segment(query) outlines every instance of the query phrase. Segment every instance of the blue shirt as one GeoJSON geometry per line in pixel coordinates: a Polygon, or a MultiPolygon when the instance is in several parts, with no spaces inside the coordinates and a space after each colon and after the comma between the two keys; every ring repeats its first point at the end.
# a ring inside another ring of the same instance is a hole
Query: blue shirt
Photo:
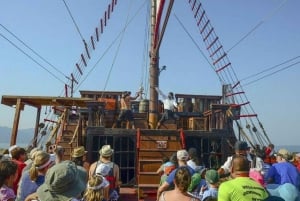
{"type": "Polygon", "coordinates": [[[279,162],[281,163],[276,163],[272,165],[268,171],[266,179],[269,180],[271,177],[273,181],[276,184],[293,183],[291,184],[295,185],[298,189],[300,185],[300,181],[299,174],[295,166],[292,164],[288,162],[279,162]]]}
{"type": "MultiPolygon", "coordinates": [[[[172,185],[174,180],[175,176],[176,173],[178,168],[177,168],[173,170],[169,175],[166,180],[166,182],[170,185],[172,185]]],[[[194,168],[193,170],[190,166],[186,165],[188,166],[179,166],[182,167],[187,167],[191,175],[193,175],[195,173],[194,168]]]]}

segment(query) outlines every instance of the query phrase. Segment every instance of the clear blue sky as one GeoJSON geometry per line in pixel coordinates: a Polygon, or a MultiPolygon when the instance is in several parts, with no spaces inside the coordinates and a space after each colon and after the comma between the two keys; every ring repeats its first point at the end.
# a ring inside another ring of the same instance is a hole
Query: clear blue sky
{"type": "MultiPolygon", "coordinates": [[[[230,51],[228,55],[238,78],[242,79],[300,55],[300,36],[299,15],[300,1],[296,0],[254,0],[250,1],[232,0],[220,1],[216,0],[202,1],[205,9],[225,50],[229,50],[244,36],[257,25],[261,23],[248,37],[230,51]]],[[[117,5],[92,56],[84,73],[94,69],[80,86],[79,90],[103,90],[108,76],[106,90],[125,90],[136,91],[144,80],[143,76],[145,67],[145,26],[146,22],[144,5],[138,13],[145,0],[119,0],[117,5]],[[125,25],[127,17],[133,18],[122,38],[118,38],[111,48],[107,50],[125,25]],[[108,77],[111,68],[112,72],[108,77]]],[[[59,0],[35,0],[23,1],[11,0],[0,2],[0,23],[42,56],[64,74],[69,76],[84,49],[82,41],[63,2],[59,0]]],[[[198,30],[187,0],[177,0],[175,4],[160,52],[160,65],[167,65],[167,70],[162,72],[160,79],[160,88],[164,91],[172,91],[180,93],[221,95],[221,86],[217,77],[192,41],[176,19],[175,15],[179,18],[195,41],[201,41],[198,30]]],[[[298,87],[300,86],[300,64],[297,65],[244,87],[247,96],[273,142],[278,145],[297,145],[299,132],[300,96],[298,87]]],[[[4,29],[0,26],[0,95],[14,95],[55,96],[62,95],[63,83],[55,78],[9,43],[8,39],[53,73],[61,80],[66,81],[63,76],[27,49],[4,29]]],[[[83,38],[88,40],[97,26],[111,0],[80,0],[76,1],[66,0],[83,38]]],[[[14,109],[0,104],[0,126],[12,127],[14,113],[14,109]]],[[[21,117],[20,128],[28,128],[33,127],[35,119],[35,110],[31,108],[26,108],[21,117]]],[[[200,43],[200,47],[207,56],[204,45],[200,43]]],[[[260,77],[256,77],[241,83],[246,83],[260,77]]],[[[78,90],[74,96],[79,96],[78,90]]]]}

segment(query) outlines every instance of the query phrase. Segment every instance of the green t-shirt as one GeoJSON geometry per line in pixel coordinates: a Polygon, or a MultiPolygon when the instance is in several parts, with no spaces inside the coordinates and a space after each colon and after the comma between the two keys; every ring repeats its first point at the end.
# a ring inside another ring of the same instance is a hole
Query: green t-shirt
{"type": "Polygon", "coordinates": [[[237,177],[237,178],[224,182],[220,185],[218,195],[218,201],[261,201],[265,199],[269,196],[267,192],[262,186],[252,179],[248,177],[237,177]]]}

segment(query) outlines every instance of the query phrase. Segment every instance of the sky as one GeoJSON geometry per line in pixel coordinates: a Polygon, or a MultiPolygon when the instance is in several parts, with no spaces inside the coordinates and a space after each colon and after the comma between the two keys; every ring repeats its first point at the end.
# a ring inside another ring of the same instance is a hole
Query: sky
{"type": "MultiPolygon", "coordinates": [[[[225,50],[238,78],[244,86],[244,90],[272,142],[278,145],[299,145],[298,138],[299,131],[300,95],[298,87],[300,83],[300,64],[289,66],[300,61],[300,37],[299,14],[300,0],[254,0],[250,1],[232,0],[221,1],[217,0],[209,0],[202,3],[208,17],[225,50]],[[294,58],[297,58],[290,63],[278,67],[250,79],[243,79],[294,58]]],[[[57,96],[63,96],[63,90],[66,80],[65,76],[70,76],[84,49],[82,38],[88,41],[97,26],[111,0],[79,0],[75,1],[67,0],[33,0],[23,1],[0,1],[0,95],[57,96]],[[16,36],[24,43],[41,56],[44,60],[36,55],[12,35],[16,36]]],[[[91,57],[75,92],[74,96],[80,97],[79,90],[93,90],[136,91],[143,85],[146,89],[148,81],[145,77],[148,56],[146,30],[147,25],[146,0],[118,0],[96,47],[95,51],[91,51],[91,57]]],[[[206,50],[201,38],[187,0],[177,0],[174,5],[160,50],[160,66],[166,65],[167,69],[161,72],[160,79],[160,90],[165,91],[171,91],[175,93],[221,95],[221,84],[216,74],[211,68],[203,54],[207,56],[206,50]],[[198,48],[193,41],[197,41],[198,48]]],[[[14,109],[4,105],[0,105],[0,126],[12,127],[14,115],[14,109]]],[[[35,109],[28,107],[22,112],[19,128],[33,128],[35,120],[35,109]]],[[[42,113],[47,116],[48,111],[44,109],[42,113]]]]}

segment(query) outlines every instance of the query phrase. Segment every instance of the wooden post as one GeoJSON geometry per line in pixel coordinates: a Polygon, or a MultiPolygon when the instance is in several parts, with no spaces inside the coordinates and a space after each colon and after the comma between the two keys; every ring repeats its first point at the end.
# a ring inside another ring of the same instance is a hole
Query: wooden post
{"type": "Polygon", "coordinates": [[[20,114],[21,109],[23,109],[23,105],[20,98],[17,99],[17,100],[15,112],[14,121],[11,135],[10,146],[11,146],[16,144],[18,128],[19,124],[20,114]]]}
{"type": "Polygon", "coordinates": [[[39,107],[41,106],[37,107],[36,120],[35,126],[34,137],[33,146],[36,147],[37,145],[37,139],[39,128],[39,124],[41,111],[41,107],[39,107]]]}

